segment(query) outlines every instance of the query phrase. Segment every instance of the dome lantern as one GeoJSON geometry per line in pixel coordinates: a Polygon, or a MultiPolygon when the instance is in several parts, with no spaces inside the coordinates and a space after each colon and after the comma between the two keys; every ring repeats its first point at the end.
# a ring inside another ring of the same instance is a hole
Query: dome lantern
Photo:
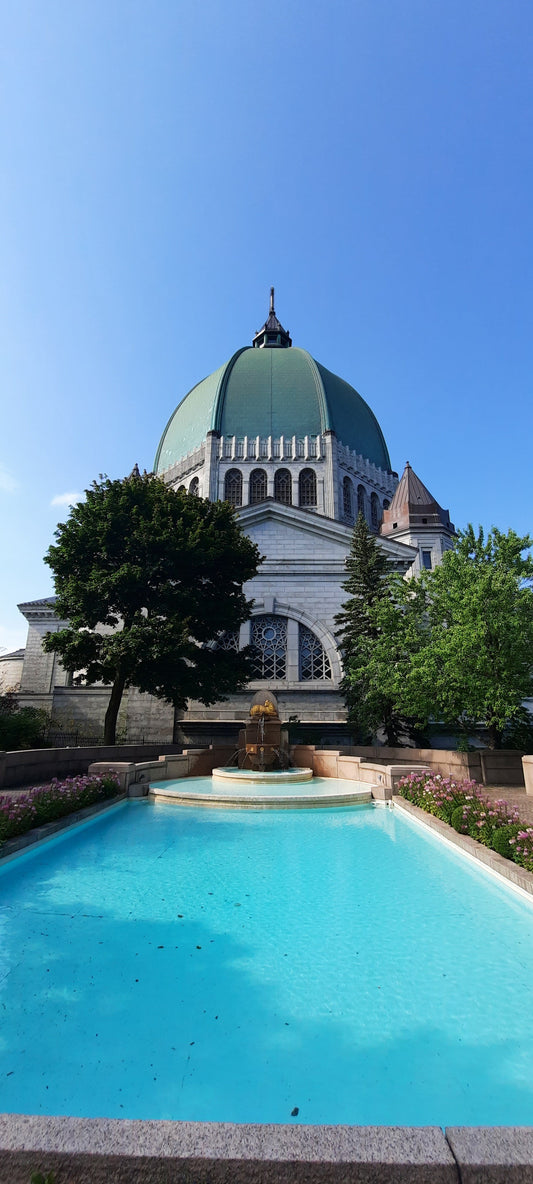
{"type": "Polygon", "coordinates": [[[255,333],[252,344],[254,348],[288,348],[293,344],[288,331],[283,328],[275,313],[274,304],[274,288],[270,287],[270,300],[269,315],[262,329],[255,333]]]}

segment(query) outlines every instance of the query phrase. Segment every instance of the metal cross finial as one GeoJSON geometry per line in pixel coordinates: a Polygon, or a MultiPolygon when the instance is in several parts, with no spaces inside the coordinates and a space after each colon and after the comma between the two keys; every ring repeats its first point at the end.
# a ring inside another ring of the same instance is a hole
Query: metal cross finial
{"type": "Polygon", "coordinates": [[[270,292],[270,307],[269,312],[273,314],[275,310],[274,309],[274,287],[271,287],[270,292]]]}

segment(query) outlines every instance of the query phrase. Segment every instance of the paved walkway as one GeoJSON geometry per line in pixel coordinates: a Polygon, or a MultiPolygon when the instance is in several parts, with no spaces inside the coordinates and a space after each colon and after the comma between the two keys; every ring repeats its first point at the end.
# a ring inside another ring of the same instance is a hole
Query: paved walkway
{"type": "Polygon", "coordinates": [[[493,801],[498,800],[505,800],[509,805],[516,806],[519,811],[521,820],[529,823],[533,823],[533,795],[527,795],[524,787],[482,787],[484,794],[493,801]]]}

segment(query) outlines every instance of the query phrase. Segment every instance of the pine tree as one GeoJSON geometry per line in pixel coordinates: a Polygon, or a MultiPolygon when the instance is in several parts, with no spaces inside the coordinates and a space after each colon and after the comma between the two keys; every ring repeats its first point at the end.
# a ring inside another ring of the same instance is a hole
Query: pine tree
{"type": "Polygon", "coordinates": [[[370,530],[364,516],[359,513],[353,531],[350,554],[346,561],[347,577],[342,587],[349,597],[342,605],[342,611],[334,618],[343,655],[344,673],[340,688],[346,703],[349,721],[354,725],[363,741],[371,741],[373,729],[366,708],[366,692],[364,670],[368,644],[375,635],[370,609],[383,594],[383,585],[387,570],[386,556],[379,547],[375,536],[370,530]]]}
{"type": "Polygon", "coordinates": [[[401,630],[404,620],[396,608],[397,576],[389,574],[386,556],[363,516],[359,514],[353,532],[350,555],[346,562],[347,578],[342,587],[348,596],[335,620],[343,656],[344,672],[341,688],[348,712],[348,719],[362,742],[371,742],[377,730],[383,731],[388,745],[395,747],[404,743],[406,738],[416,738],[416,728],[396,710],[394,700],[388,692],[385,680],[371,678],[376,656],[380,648],[383,615],[388,618],[392,617],[401,630]]]}
{"type": "Polygon", "coordinates": [[[335,623],[338,628],[338,636],[347,662],[357,656],[362,638],[372,633],[372,628],[369,611],[376,601],[384,595],[384,578],[387,573],[387,559],[377,543],[376,537],[370,530],[364,516],[360,513],[357,518],[353,532],[350,554],[346,561],[347,578],[341,586],[350,598],[342,604],[342,612],[336,616],[335,623]]]}

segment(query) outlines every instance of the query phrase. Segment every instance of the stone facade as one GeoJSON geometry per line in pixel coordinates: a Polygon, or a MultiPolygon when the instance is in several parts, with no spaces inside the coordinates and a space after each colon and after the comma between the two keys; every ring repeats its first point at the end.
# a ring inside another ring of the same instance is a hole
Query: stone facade
{"type": "Polygon", "coordinates": [[[0,654],[0,694],[19,691],[22,675],[25,651],[22,647],[20,650],[5,654],[0,654]]]}

